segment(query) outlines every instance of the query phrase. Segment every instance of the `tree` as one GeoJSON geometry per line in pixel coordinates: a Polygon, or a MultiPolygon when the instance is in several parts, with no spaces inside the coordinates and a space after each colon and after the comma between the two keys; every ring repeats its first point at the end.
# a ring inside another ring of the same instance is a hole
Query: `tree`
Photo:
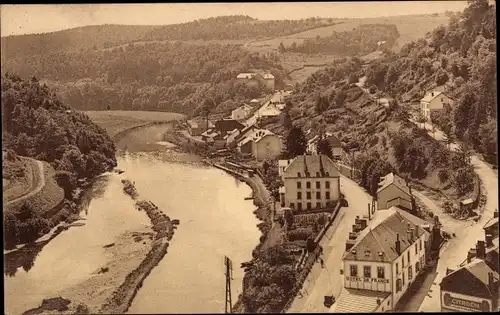
{"type": "Polygon", "coordinates": [[[4,245],[6,249],[10,249],[12,248],[17,244],[19,236],[19,232],[17,224],[17,220],[14,214],[10,211],[4,211],[4,245]]]}
{"type": "Polygon", "coordinates": [[[333,156],[332,149],[330,143],[326,137],[322,134],[321,134],[316,146],[317,153],[320,154],[326,155],[330,158],[334,157],[333,156]]]}
{"type": "Polygon", "coordinates": [[[438,173],[438,177],[441,184],[442,184],[446,183],[449,179],[449,173],[447,169],[440,169],[438,173]]]}
{"type": "Polygon", "coordinates": [[[307,143],[303,130],[299,127],[295,126],[290,129],[286,141],[286,146],[288,157],[292,158],[306,153],[307,143]]]}
{"type": "Polygon", "coordinates": [[[278,45],[278,49],[280,53],[284,53],[286,50],[285,46],[284,46],[283,42],[280,42],[279,47],[278,45]]]}

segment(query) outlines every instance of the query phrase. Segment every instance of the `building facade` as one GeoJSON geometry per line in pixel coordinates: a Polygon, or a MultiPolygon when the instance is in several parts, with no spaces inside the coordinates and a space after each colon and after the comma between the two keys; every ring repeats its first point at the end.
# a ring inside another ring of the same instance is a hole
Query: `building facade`
{"type": "Polygon", "coordinates": [[[443,110],[446,105],[452,105],[453,100],[446,95],[440,91],[429,91],[421,100],[420,105],[420,109],[423,115],[426,119],[430,120],[431,116],[431,112],[443,110]]]}
{"type": "Polygon", "coordinates": [[[208,124],[206,119],[199,119],[197,120],[191,120],[187,121],[188,129],[189,134],[192,136],[199,136],[203,133],[209,129],[214,127],[214,124],[208,120],[208,124]]]}
{"type": "Polygon", "coordinates": [[[273,133],[268,130],[255,130],[244,138],[238,143],[238,150],[243,154],[251,154],[258,160],[276,159],[281,155],[282,149],[282,139],[277,135],[273,133]]]}
{"type": "Polygon", "coordinates": [[[396,207],[384,211],[376,212],[374,218],[368,222],[364,219],[358,219],[350,234],[350,238],[346,243],[346,251],[343,257],[344,288],[361,292],[382,292],[387,294],[383,300],[378,296],[377,309],[384,311],[393,310],[403,295],[408,290],[415,279],[422,271],[424,267],[429,246],[430,227],[428,223],[396,207]]]}
{"type": "Polygon", "coordinates": [[[413,211],[412,206],[412,198],[413,198],[410,187],[406,183],[404,179],[393,173],[388,173],[382,180],[379,184],[379,188],[377,191],[377,210],[383,210],[388,209],[393,206],[397,206],[411,212],[413,211]]]}
{"type": "MultiPolygon", "coordinates": [[[[327,132],[326,131],[325,136],[330,145],[331,149],[332,157],[335,159],[339,159],[342,157],[343,151],[341,144],[341,141],[331,133],[327,132]]],[[[307,148],[307,152],[311,154],[317,154],[317,146],[319,139],[320,141],[320,137],[319,135],[315,135],[308,140],[307,148]]]]}
{"type": "Polygon", "coordinates": [[[339,200],[340,196],[340,174],[332,160],[325,155],[304,155],[296,157],[284,170],[283,175],[284,188],[282,191],[280,199],[282,207],[288,207],[297,211],[301,211],[328,207],[339,200]]]}
{"type": "Polygon", "coordinates": [[[254,108],[249,105],[245,104],[235,109],[231,112],[231,118],[235,120],[243,120],[249,117],[253,109],[254,108]]]}

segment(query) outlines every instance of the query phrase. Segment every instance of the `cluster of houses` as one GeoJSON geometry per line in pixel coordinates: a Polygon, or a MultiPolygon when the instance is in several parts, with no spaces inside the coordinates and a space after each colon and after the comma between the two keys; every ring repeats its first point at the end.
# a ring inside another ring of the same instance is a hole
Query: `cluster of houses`
{"type": "Polygon", "coordinates": [[[254,85],[257,86],[262,86],[273,91],[275,90],[275,78],[272,74],[268,73],[239,73],[236,78],[237,82],[241,82],[246,84],[250,86],[254,85]]]}
{"type": "Polygon", "coordinates": [[[367,212],[364,216],[356,218],[346,243],[346,249],[342,259],[343,263],[344,287],[334,307],[334,312],[385,312],[394,310],[404,294],[410,289],[412,284],[425,268],[432,249],[440,234],[439,224],[432,224],[416,216],[416,208],[411,188],[405,180],[392,172],[381,178],[377,194],[376,203],[368,204],[367,212]]]}
{"type": "MultiPolygon", "coordinates": [[[[345,153],[342,147],[342,143],[336,136],[329,132],[325,132],[323,135],[324,139],[325,139],[329,142],[333,159],[338,160],[342,157],[345,153]]],[[[306,150],[308,154],[317,154],[317,148],[318,142],[321,138],[319,134],[311,129],[306,131],[305,135],[307,142],[307,148],[306,150]]]]}
{"type": "Polygon", "coordinates": [[[498,210],[496,210],[493,217],[483,226],[484,234],[484,240],[478,240],[476,246],[469,251],[463,264],[456,270],[447,269],[446,275],[443,279],[440,285],[440,290],[441,308],[443,312],[498,312],[500,307],[499,254],[499,238],[498,233],[499,225],[498,210]]]}

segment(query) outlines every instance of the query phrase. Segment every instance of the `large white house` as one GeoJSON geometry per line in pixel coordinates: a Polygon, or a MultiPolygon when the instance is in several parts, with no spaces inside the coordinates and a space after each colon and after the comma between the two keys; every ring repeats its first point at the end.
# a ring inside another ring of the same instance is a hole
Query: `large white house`
{"type": "Polygon", "coordinates": [[[258,160],[275,159],[281,154],[282,150],[282,141],[281,137],[275,134],[268,130],[260,129],[256,129],[249,133],[243,138],[239,141],[237,145],[238,151],[244,154],[250,154],[258,160]]]}
{"type": "Polygon", "coordinates": [[[442,92],[433,90],[428,92],[421,100],[420,104],[420,108],[422,113],[426,119],[431,119],[431,112],[443,110],[445,105],[452,105],[454,101],[442,92]]]}
{"type": "Polygon", "coordinates": [[[426,250],[429,246],[430,226],[427,222],[396,207],[383,211],[377,211],[371,221],[357,218],[349,239],[346,243],[346,251],[343,257],[344,288],[335,306],[335,311],[340,313],[352,311],[361,312],[383,312],[392,310],[404,294],[408,290],[418,274],[422,272],[426,259],[426,250]]]}
{"type": "Polygon", "coordinates": [[[231,112],[231,118],[235,120],[243,120],[249,117],[253,109],[253,107],[249,105],[245,104],[235,109],[231,112]]]}
{"type": "Polygon", "coordinates": [[[329,207],[331,203],[339,201],[340,195],[340,174],[332,160],[325,155],[301,155],[292,160],[283,170],[283,176],[284,188],[280,189],[280,199],[282,207],[288,207],[297,211],[301,211],[311,209],[319,209],[329,207]]]}

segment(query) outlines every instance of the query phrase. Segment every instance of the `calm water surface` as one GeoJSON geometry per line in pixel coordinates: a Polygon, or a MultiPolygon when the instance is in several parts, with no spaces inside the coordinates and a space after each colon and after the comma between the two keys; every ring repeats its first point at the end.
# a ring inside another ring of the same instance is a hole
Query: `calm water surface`
{"type": "Polygon", "coordinates": [[[38,306],[43,298],[56,296],[58,292],[88,278],[93,272],[105,263],[104,245],[111,243],[115,237],[127,230],[139,229],[150,223],[145,213],[136,210],[131,199],[123,193],[120,179],[125,178],[134,181],[141,198],[150,200],[173,219],[179,219],[180,223],[165,257],[146,279],[129,309],[129,313],[159,313],[224,312],[225,283],[223,259],[225,254],[233,260],[234,272],[232,287],[234,302],[241,291],[243,273],[239,263],[250,260],[252,251],[258,243],[260,233],[256,226],[259,222],[253,213],[255,208],[252,202],[243,200],[252,193],[249,187],[223,172],[216,169],[186,164],[168,162],[168,145],[157,143],[167,126],[154,126],[131,133],[118,143],[117,147],[127,146],[132,151],[156,151],[127,153],[118,157],[118,167],[126,172],[120,175],[111,174],[96,184],[100,187],[99,193],[95,193],[88,207],[85,226],[72,228],[62,233],[41,248],[24,256],[25,261],[11,263],[9,275],[4,275],[6,314],[19,314],[28,309],[38,306]]]}

